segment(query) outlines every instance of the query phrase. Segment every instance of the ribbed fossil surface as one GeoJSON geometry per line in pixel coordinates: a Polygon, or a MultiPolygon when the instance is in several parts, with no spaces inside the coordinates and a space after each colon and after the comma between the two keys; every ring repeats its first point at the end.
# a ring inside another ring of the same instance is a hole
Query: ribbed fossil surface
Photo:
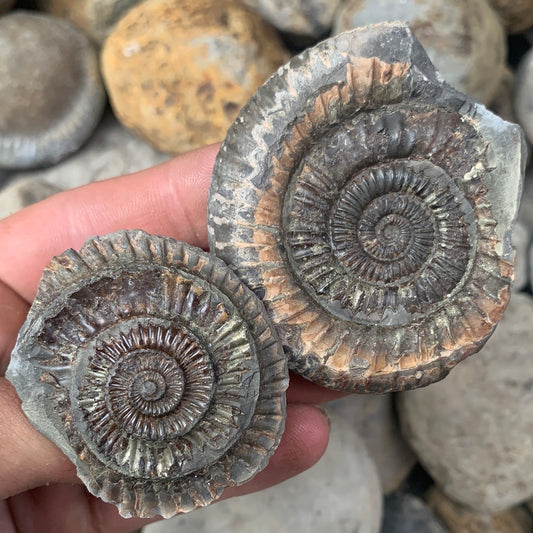
{"type": "Polygon", "coordinates": [[[297,56],[262,86],[240,114],[227,135],[216,162],[210,194],[208,218],[210,245],[263,300],[289,355],[289,366],[309,379],[331,388],[355,391],[392,391],[425,385],[444,377],[457,362],[480,349],[501,317],[508,299],[514,256],[509,237],[521,192],[523,142],[520,128],[505,122],[444,82],[407,26],[397,23],[371,26],[336,36],[297,56]]]}
{"type": "Polygon", "coordinates": [[[70,250],[55,258],[46,269],[35,300],[19,336],[8,374],[23,402],[23,408],[33,424],[61,448],[77,466],[78,474],[92,493],[117,505],[122,516],[169,516],[206,505],[219,496],[225,487],[245,482],[263,468],[279,442],[284,425],[285,393],[288,382],[286,358],[261,303],[220,260],[186,244],[136,231],[125,231],[90,240],[77,252],[70,250]]]}

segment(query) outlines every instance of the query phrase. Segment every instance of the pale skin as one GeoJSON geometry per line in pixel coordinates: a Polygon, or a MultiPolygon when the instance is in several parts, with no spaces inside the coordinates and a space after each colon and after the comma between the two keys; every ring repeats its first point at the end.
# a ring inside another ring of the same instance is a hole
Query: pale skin
{"type": "MultiPolygon", "coordinates": [[[[58,448],[33,428],[20,408],[20,402],[12,385],[3,377],[20,327],[24,320],[37,288],[41,273],[52,257],[69,248],[78,249],[89,236],[106,234],[121,229],[142,229],[151,233],[168,236],[207,249],[206,219],[207,195],[211,173],[218,146],[213,145],[178,157],[162,165],[133,174],[96,183],[58,194],[0,221],[0,498],[0,530],[4,533],[64,533],[75,531],[82,533],[108,533],[132,531],[146,524],[147,520],[121,518],[113,505],[107,504],[89,494],[77,478],[74,467],[58,448]]],[[[223,498],[232,497],[260,490],[276,484],[309,468],[321,457],[327,445],[329,430],[328,417],[315,405],[339,397],[338,393],[327,391],[292,374],[287,397],[288,404],[286,428],[280,445],[266,469],[244,486],[226,489],[223,498]]]]}

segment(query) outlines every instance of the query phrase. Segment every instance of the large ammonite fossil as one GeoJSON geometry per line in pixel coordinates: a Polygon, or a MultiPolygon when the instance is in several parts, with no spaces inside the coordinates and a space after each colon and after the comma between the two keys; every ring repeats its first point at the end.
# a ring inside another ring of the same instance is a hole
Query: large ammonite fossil
{"type": "Polygon", "coordinates": [[[93,494],[117,505],[122,516],[169,516],[206,505],[219,496],[225,487],[245,482],[263,468],[279,443],[285,416],[285,390],[289,382],[285,354],[259,299],[218,259],[186,244],[136,231],[124,231],[87,241],[79,253],[70,250],[52,260],[44,273],[38,293],[19,336],[7,374],[23,401],[23,409],[33,424],[59,446],[77,466],[78,474],[93,494]]]}
{"type": "Polygon", "coordinates": [[[309,379],[335,389],[374,392],[405,389],[425,385],[444,377],[457,362],[480,349],[501,317],[508,299],[514,256],[509,237],[521,190],[523,141],[519,127],[503,121],[445,83],[406,24],[395,23],[370,26],[336,36],[294,58],[267,81],[243,109],[229,131],[216,161],[210,194],[208,218],[210,246],[263,299],[289,355],[289,366],[309,379]]]}

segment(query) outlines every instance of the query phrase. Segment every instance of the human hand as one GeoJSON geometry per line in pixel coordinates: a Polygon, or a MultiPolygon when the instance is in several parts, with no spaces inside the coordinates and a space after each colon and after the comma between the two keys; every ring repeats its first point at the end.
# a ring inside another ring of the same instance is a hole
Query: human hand
{"type": "MultiPolygon", "coordinates": [[[[7,533],[18,531],[53,532],[114,532],[131,531],[145,524],[150,520],[121,518],[115,507],[90,495],[77,479],[74,466],[58,448],[33,428],[20,408],[20,402],[12,385],[3,377],[9,361],[9,355],[36,291],[42,271],[52,257],[69,248],[78,249],[89,236],[106,234],[121,229],[142,229],[150,233],[168,236],[205,249],[207,245],[206,219],[207,195],[211,173],[218,146],[214,145],[184,155],[156,167],[130,175],[96,183],[58,194],[0,221],[0,360],[0,466],[0,531],[7,533]]],[[[245,485],[225,490],[223,498],[245,494],[269,487],[301,472],[313,465],[325,451],[328,438],[328,422],[326,416],[313,405],[338,397],[339,393],[325,390],[292,374],[287,395],[287,422],[281,443],[266,469],[245,485]]]]}

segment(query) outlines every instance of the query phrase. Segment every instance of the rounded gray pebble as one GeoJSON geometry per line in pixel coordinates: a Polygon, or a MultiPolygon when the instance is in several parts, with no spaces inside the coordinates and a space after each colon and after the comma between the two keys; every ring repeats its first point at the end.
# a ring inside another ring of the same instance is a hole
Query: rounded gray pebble
{"type": "Polygon", "coordinates": [[[531,320],[533,313],[533,297],[515,292],[498,327],[483,349],[457,366],[447,378],[426,388],[399,394],[399,414],[404,435],[426,469],[447,496],[482,513],[495,513],[513,506],[533,496],[533,464],[531,452],[533,444],[533,369],[531,354],[533,339],[531,320]]]}
{"type": "Polygon", "coordinates": [[[0,167],[18,169],[35,167],[55,163],[79,148],[92,132],[99,121],[105,104],[105,94],[99,74],[98,59],[92,46],[85,36],[66,21],[46,15],[17,11],[0,18],[0,132],[0,167]]]}
{"type": "Polygon", "coordinates": [[[400,432],[394,409],[393,393],[375,395],[371,394],[352,395],[330,402],[326,406],[328,410],[336,413],[349,423],[361,437],[365,443],[369,452],[377,467],[384,493],[388,494],[397,489],[407,477],[416,462],[416,457],[408,447],[400,432]]]}
{"type": "Polygon", "coordinates": [[[505,35],[501,21],[485,0],[348,0],[338,11],[335,16],[333,31],[337,33],[356,27],[380,22],[397,20],[409,22],[414,33],[424,47],[431,60],[447,82],[457,89],[477,99],[485,104],[489,104],[496,95],[504,72],[506,55],[506,46],[505,35]]]}
{"type": "Polygon", "coordinates": [[[104,117],[87,143],[71,156],[54,166],[48,168],[18,172],[13,175],[13,179],[32,179],[45,182],[59,189],[68,189],[84,185],[88,183],[135,172],[151,167],[168,160],[170,156],[157,151],[144,141],[139,139],[118,122],[110,111],[104,117]]]}

